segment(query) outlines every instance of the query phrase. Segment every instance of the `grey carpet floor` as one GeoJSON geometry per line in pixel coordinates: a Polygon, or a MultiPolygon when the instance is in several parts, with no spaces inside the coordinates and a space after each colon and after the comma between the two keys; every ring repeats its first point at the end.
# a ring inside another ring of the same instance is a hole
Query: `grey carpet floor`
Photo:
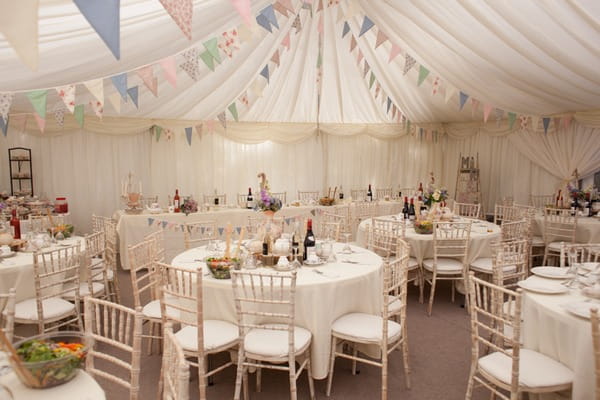
{"type": "MultiPolygon", "coordinates": [[[[389,368],[388,398],[412,400],[443,399],[464,399],[470,364],[470,344],[469,317],[462,306],[463,296],[457,296],[456,304],[450,301],[450,285],[438,284],[432,317],[427,317],[425,305],[418,302],[418,288],[410,286],[407,316],[411,374],[411,389],[406,388],[401,352],[396,350],[391,354],[389,368]]],[[[351,362],[337,358],[331,395],[328,399],[325,394],[326,380],[315,381],[316,397],[320,399],[343,400],[380,399],[381,373],[379,368],[363,364],[358,375],[351,375],[351,362]]],[[[264,370],[261,393],[255,392],[254,374],[250,374],[250,397],[254,400],[277,400],[290,398],[287,372],[264,370]]],[[[141,400],[156,399],[161,360],[159,355],[146,355],[145,348],[141,366],[141,400]]],[[[207,399],[232,399],[235,385],[235,370],[232,366],[215,376],[213,385],[208,388],[207,399]]],[[[120,271],[119,276],[123,305],[132,306],[133,302],[128,271],[120,271]]],[[[100,380],[109,400],[125,400],[129,398],[125,391],[100,380]]],[[[298,381],[298,399],[308,399],[308,383],[304,372],[298,381]]],[[[198,381],[196,370],[191,368],[190,399],[198,399],[198,381]]],[[[473,400],[489,398],[489,394],[480,389],[475,391],[473,400]]],[[[218,363],[224,358],[218,356],[211,362],[218,363]]]]}

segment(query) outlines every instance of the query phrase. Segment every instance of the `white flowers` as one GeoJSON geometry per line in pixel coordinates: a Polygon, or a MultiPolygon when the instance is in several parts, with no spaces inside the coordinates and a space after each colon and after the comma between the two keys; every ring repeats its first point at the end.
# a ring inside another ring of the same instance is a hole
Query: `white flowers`
{"type": "Polygon", "coordinates": [[[432,196],[433,200],[437,202],[438,200],[439,202],[440,198],[441,194],[439,190],[436,189],[432,196]]]}

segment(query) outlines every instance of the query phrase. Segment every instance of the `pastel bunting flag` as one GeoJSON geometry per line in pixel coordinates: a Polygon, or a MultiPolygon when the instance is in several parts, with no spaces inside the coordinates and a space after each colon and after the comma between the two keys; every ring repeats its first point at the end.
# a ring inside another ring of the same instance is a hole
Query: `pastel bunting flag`
{"type": "Polygon", "coordinates": [[[110,95],[109,96],[108,98],[111,104],[117,113],[121,113],[121,97],[120,93],[116,92],[115,92],[110,95]]]}
{"type": "Polygon", "coordinates": [[[3,118],[0,118],[0,129],[2,130],[3,136],[7,137],[8,126],[9,122],[9,118],[8,117],[5,121],[3,118]]]}
{"type": "Polygon", "coordinates": [[[165,78],[173,87],[177,87],[177,79],[176,62],[174,56],[170,56],[161,60],[159,63],[163,71],[165,78]]]}
{"type": "Polygon", "coordinates": [[[218,46],[218,42],[217,38],[211,38],[211,39],[203,43],[203,44],[205,48],[208,52],[214,59],[217,63],[221,63],[221,58],[219,52],[218,46]]]}
{"type": "Polygon", "coordinates": [[[122,74],[111,76],[111,80],[113,84],[121,96],[124,101],[127,102],[127,73],[122,73],[122,74]]]}
{"type": "Polygon", "coordinates": [[[476,113],[477,113],[480,103],[480,101],[474,98],[471,98],[471,114],[473,118],[476,113]]]}
{"type": "Polygon", "coordinates": [[[154,222],[154,218],[149,218],[147,219],[148,225],[148,226],[152,226],[154,222]]]}
{"type": "Polygon", "coordinates": [[[359,37],[360,37],[370,30],[374,25],[374,23],[366,16],[364,16],[364,17],[359,35],[359,37]]]}
{"type": "Polygon", "coordinates": [[[523,130],[527,128],[528,122],[529,117],[525,115],[520,115],[519,117],[520,129],[523,130]]]}
{"type": "Polygon", "coordinates": [[[387,98],[387,113],[389,113],[392,103],[391,99],[388,96],[387,98]]]}
{"type": "Polygon", "coordinates": [[[235,121],[238,122],[238,113],[235,101],[228,106],[228,109],[235,121]]]}
{"type": "Polygon", "coordinates": [[[64,118],[66,109],[61,105],[57,105],[59,106],[55,108],[54,113],[55,120],[57,124],[61,127],[65,126],[64,125],[64,118]]]}
{"type": "Polygon", "coordinates": [[[429,70],[422,65],[420,65],[419,68],[419,72],[417,86],[420,86],[424,81],[429,74],[429,70]]]}
{"type": "Polygon", "coordinates": [[[532,115],[531,118],[531,129],[534,129],[532,130],[537,131],[539,124],[540,117],[536,115],[532,115]]]}
{"type": "Polygon", "coordinates": [[[453,97],[456,92],[456,89],[453,87],[446,84],[445,87],[445,103],[449,103],[447,102],[453,97]]]}
{"type": "Polygon", "coordinates": [[[269,81],[269,70],[268,65],[264,65],[266,66],[261,70],[260,75],[264,77],[267,81],[268,83],[269,81]]]}
{"type": "Polygon", "coordinates": [[[548,129],[550,122],[550,118],[548,117],[543,117],[542,120],[544,130],[544,134],[546,134],[548,133],[548,129]]]}
{"type": "MultiPolygon", "coordinates": [[[[211,71],[214,71],[215,69],[214,57],[207,51],[204,51],[204,52],[200,54],[200,57],[207,66],[211,71]]],[[[197,79],[193,77],[191,73],[190,76],[192,76],[192,78],[196,80],[197,79]]]]}
{"type": "Polygon", "coordinates": [[[369,89],[371,89],[376,78],[373,72],[371,72],[369,80],[369,89]]]}
{"type": "Polygon", "coordinates": [[[361,65],[360,64],[362,60],[363,60],[364,56],[361,50],[359,49],[357,57],[357,64],[361,65]]]}
{"type": "Polygon", "coordinates": [[[251,11],[251,7],[250,0],[230,0],[232,4],[236,10],[240,15],[244,21],[247,26],[252,26],[251,11]]]}
{"type": "MultiPolygon", "coordinates": [[[[197,80],[200,77],[199,64],[198,60],[199,56],[199,50],[196,48],[192,48],[183,53],[183,55],[186,61],[180,65],[180,68],[184,70],[193,80],[197,80]]],[[[210,56],[211,61],[213,56],[210,56]]]]}
{"type": "MultiPolygon", "coordinates": [[[[24,133],[28,117],[28,114],[17,114],[15,115],[11,115],[10,118],[10,123],[13,129],[13,130],[17,130],[24,133]]],[[[2,119],[0,119],[0,123],[2,123],[2,119]]]]}
{"type": "Polygon", "coordinates": [[[509,129],[513,130],[512,129],[516,120],[516,113],[512,112],[508,112],[507,114],[509,125],[509,129]]]}
{"type": "Polygon", "coordinates": [[[138,90],[138,86],[134,86],[134,87],[129,88],[128,87],[127,92],[132,100],[137,109],[138,107],[139,109],[138,100],[138,96],[139,92],[138,90]]]}
{"type": "Polygon", "coordinates": [[[560,124],[560,117],[554,117],[553,119],[555,132],[558,132],[560,124]]]}
{"type": "Polygon", "coordinates": [[[224,111],[217,115],[217,117],[222,126],[226,129],[226,115],[224,111]]]}
{"type": "Polygon", "coordinates": [[[350,52],[352,52],[355,48],[357,45],[357,43],[355,38],[352,34],[350,45],[350,52]]]}
{"type": "Polygon", "coordinates": [[[233,30],[223,32],[218,42],[218,46],[220,50],[230,58],[232,58],[234,51],[239,50],[239,44],[240,38],[237,29],[231,29],[233,30]]]}
{"type": "Polygon", "coordinates": [[[190,41],[192,38],[192,34],[193,4],[193,0],[159,0],[162,5],[178,26],[190,41]]]}
{"type": "Polygon", "coordinates": [[[167,128],[165,131],[165,135],[167,140],[168,141],[172,140],[173,136],[173,133],[171,129],[167,128]]]}
{"type": "Polygon", "coordinates": [[[270,24],[276,28],[279,29],[279,25],[272,5],[270,5],[261,10],[260,14],[264,15],[267,19],[270,24]]]}
{"type": "Polygon", "coordinates": [[[343,27],[342,34],[342,38],[344,38],[350,31],[350,27],[347,21],[345,21],[343,27]]]}
{"type": "Polygon", "coordinates": [[[273,62],[279,67],[280,65],[280,61],[279,50],[275,50],[274,54],[272,55],[271,60],[273,62]]]}
{"type": "Polygon", "coordinates": [[[319,12],[323,10],[323,0],[319,0],[319,3],[317,8],[317,12],[319,12]]]}
{"type": "Polygon", "coordinates": [[[39,129],[41,133],[44,133],[45,129],[46,121],[46,119],[41,117],[36,113],[33,114],[39,129]]]}
{"type": "Polygon", "coordinates": [[[224,228],[222,227],[218,227],[219,236],[222,236],[224,231],[224,228]]]}
{"type": "Polygon", "coordinates": [[[73,113],[75,105],[75,97],[76,85],[71,84],[69,85],[62,86],[55,89],[59,97],[70,112],[73,113]]]}
{"type": "Polygon", "coordinates": [[[573,116],[571,115],[566,115],[562,117],[563,127],[567,130],[569,129],[573,116]]]}
{"type": "Polygon", "coordinates": [[[186,138],[189,146],[191,146],[192,136],[193,131],[192,127],[186,127],[185,130],[186,138]]]}
{"type": "Polygon", "coordinates": [[[277,3],[280,4],[286,9],[292,13],[295,11],[294,6],[293,8],[292,0],[278,0],[277,3]]]}
{"type": "Polygon", "coordinates": [[[74,117],[77,122],[82,129],[84,125],[84,106],[85,105],[81,104],[80,105],[76,105],[74,109],[74,117]]]}
{"type": "Polygon", "coordinates": [[[281,14],[282,16],[287,17],[288,15],[288,11],[285,7],[284,5],[283,5],[279,2],[274,2],[273,5],[274,10],[281,14]]]}
{"type": "Polygon", "coordinates": [[[290,48],[290,35],[289,30],[288,32],[285,36],[281,43],[282,46],[286,47],[289,52],[290,48]]]}
{"type": "Polygon", "coordinates": [[[249,106],[249,102],[248,98],[247,91],[244,91],[238,98],[238,99],[241,103],[247,107],[249,106]]]}
{"type": "Polygon", "coordinates": [[[375,48],[377,48],[386,41],[388,40],[388,38],[386,34],[380,29],[377,34],[375,48]]]}
{"type": "Polygon", "coordinates": [[[432,85],[432,96],[434,96],[438,93],[440,86],[440,78],[438,77],[436,77],[432,85]]]}
{"type": "Polygon", "coordinates": [[[155,125],[154,128],[156,140],[156,142],[158,142],[162,133],[163,129],[161,126],[159,126],[155,125]]]}
{"type": "Polygon", "coordinates": [[[497,127],[499,127],[504,116],[504,110],[497,108],[496,107],[495,113],[496,123],[497,127]]]}
{"type": "Polygon", "coordinates": [[[484,116],[484,123],[486,123],[493,108],[494,108],[493,105],[489,104],[484,104],[483,112],[484,116]]]}
{"type": "Polygon", "coordinates": [[[98,118],[102,119],[103,113],[103,104],[97,100],[92,99],[89,103],[92,109],[98,118]]]}
{"type": "Polygon", "coordinates": [[[321,14],[319,17],[317,28],[318,33],[322,36],[324,31],[323,15],[321,14]]]}
{"type": "Polygon", "coordinates": [[[370,69],[370,67],[369,63],[365,60],[363,71],[363,78],[365,78],[370,69]]]}
{"type": "Polygon", "coordinates": [[[162,221],[161,224],[162,228],[164,229],[169,224],[168,221],[162,221]]]}
{"type": "Polygon", "coordinates": [[[20,60],[33,71],[37,71],[39,59],[38,48],[38,14],[39,0],[22,0],[18,1],[4,0],[0,2],[0,31],[8,43],[15,51],[20,60]]]}
{"type": "Polygon", "coordinates": [[[203,128],[203,124],[202,123],[197,125],[196,124],[195,128],[198,138],[201,139],[202,135],[203,128]]]}
{"type": "Polygon", "coordinates": [[[292,27],[296,30],[296,34],[297,34],[301,31],[302,27],[302,25],[301,20],[299,15],[296,15],[296,16],[292,24],[292,27]]]}
{"type": "Polygon", "coordinates": [[[156,98],[157,96],[158,81],[154,74],[153,65],[149,65],[138,69],[134,72],[141,78],[144,84],[156,98]]]}
{"type": "Polygon", "coordinates": [[[415,65],[416,61],[414,58],[407,53],[405,57],[405,63],[403,71],[403,74],[406,75],[411,68],[415,65]]]}
{"type": "Polygon", "coordinates": [[[45,119],[46,112],[46,108],[47,90],[37,90],[31,91],[26,93],[26,97],[29,99],[35,110],[38,116],[39,116],[43,119],[45,119]]]}
{"type": "Polygon", "coordinates": [[[469,96],[465,93],[461,91],[459,93],[459,110],[462,110],[469,96]]]}
{"type": "Polygon", "coordinates": [[[111,51],[118,61],[120,58],[120,0],[106,0],[102,1],[80,0],[73,0],[76,5],[82,14],[111,51]]]}
{"type": "Polygon", "coordinates": [[[340,23],[343,19],[344,21],[344,13],[342,7],[338,7],[337,10],[337,14],[336,23],[340,23]]]}
{"type": "Polygon", "coordinates": [[[8,114],[14,97],[14,93],[0,93],[0,115],[4,121],[5,123],[8,119],[8,114]]]}
{"type": "Polygon", "coordinates": [[[391,51],[390,49],[390,54],[388,59],[388,63],[389,63],[395,59],[400,53],[401,52],[401,48],[395,44],[392,44],[391,51]]]}
{"type": "Polygon", "coordinates": [[[103,79],[97,79],[95,80],[88,81],[83,83],[89,91],[102,106],[103,106],[104,102],[104,88],[103,79]]]}
{"type": "Polygon", "coordinates": [[[269,32],[272,33],[272,31],[271,24],[266,16],[262,14],[258,14],[256,17],[256,19],[257,23],[269,32]]]}

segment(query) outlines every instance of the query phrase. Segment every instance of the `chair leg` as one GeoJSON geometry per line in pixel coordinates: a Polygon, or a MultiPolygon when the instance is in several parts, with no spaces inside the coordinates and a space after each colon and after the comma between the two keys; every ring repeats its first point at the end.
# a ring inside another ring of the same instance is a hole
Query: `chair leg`
{"type": "Polygon", "coordinates": [[[409,390],[411,387],[411,371],[409,361],[409,354],[407,334],[406,324],[403,328],[404,332],[403,333],[403,341],[402,345],[403,361],[404,369],[406,385],[409,390]]]}
{"type": "Polygon", "coordinates": [[[147,350],[147,355],[151,355],[152,353],[152,342],[153,328],[154,323],[151,321],[149,321],[148,326],[148,336],[150,336],[151,337],[148,337],[146,352],[147,350]]]}
{"type": "Polygon", "coordinates": [[[434,297],[436,284],[436,277],[437,277],[435,272],[433,272],[432,277],[430,295],[428,307],[428,316],[431,316],[434,297]]]}
{"type": "Polygon", "coordinates": [[[382,354],[381,367],[382,371],[381,382],[381,400],[387,400],[387,393],[388,371],[388,355],[387,351],[383,351],[382,354]]]}
{"type": "Polygon", "coordinates": [[[307,374],[309,386],[310,400],[315,400],[314,385],[314,383],[312,375],[312,371],[310,355],[310,349],[309,351],[308,349],[309,353],[307,361],[307,374]]]}
{"type": "Polygon", "coordinates": [[[547,264],[548,254],[548,248],[547,245],[544,251],[544,256],[542,265],[547,265],[546,262],[547,264]]]}
{"type": "Polygon", "coordinates": [[[249,400],[249,390],[248,373],[248,369],[246,368],[244,368],[243,375],[243,386],[244,396],[244,400],[249,400]]]}
{"type": "MultiPolygon", "coordinates": [[[[240,400],[241,391],[242,387],[242,381],[244,373],[244,351],[241,347],[238,351],[238,357],[236,377],[236,381],[234,395],[234,400],[240,400]]],[[[244,391],[246,392],[247,388],[247,382],[245,382],[244,391]]],[[[246,398],[247,394],[245,392],[244,396],[246,398]]]]}
{"type": "Polygon", "coordinates": [[[357,359],[358,350],[354,347],[351,349],[353,350],[352,354],[353,358],[352,363],[352,375],[356,375],[357,374],[356,365],[357,367],[357,362],[356,357],[357,359]]]}
{"type": "Polygon", "coordinates": [[[289,369],[290,391],[290,399],[293,400],[297,400],[297,391],[296,370],[295,359],[293,355],[291,355],[288,363],[289,365],[289,369]]]}
{"type": "Polygon", "coordinates": [[[418,270],[417,268],[419,287],[419,303],[423,305],[424,299],[424,286],[425,282],[424,278],[424,274],[421,267],[419,266],[418,270]]]}
{"type": "MultiPolygon", "coordinates": [[[[262,369],[261,367],[257,367],[256,376],[256,392],[261,392],[261,381],[262,369]]],[[[258,361],[259,366],[260,365],[262,361],[258,361]]]]}
{"type": "Polygon", "coordinates": [[[199,390],[199,400],[206,400],[207,379],[206,375],[207,371],[207,366],[206,357],[199,356],[198,359],[198,368],[199,390]]]}
{"type": "Polygon", "coordinates": [[[332,336],[331,348],[330,359],[330,363],[328,379],[326,393],[327,397],[329,397],[331,392],[332,382],[334,370],[335,354],[337,343],[337,338],[332,336]]]}
{"type": "Polygon", "coordinates": [[[455,286],[455,282],[453,279],[451,282],[451,302],[454,303],[455,301],[455,293],[456,291],[455,286]]]}

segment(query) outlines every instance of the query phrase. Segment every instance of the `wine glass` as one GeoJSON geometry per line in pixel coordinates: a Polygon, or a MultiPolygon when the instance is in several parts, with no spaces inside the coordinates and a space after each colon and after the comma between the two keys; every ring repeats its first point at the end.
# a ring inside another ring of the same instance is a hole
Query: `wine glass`
{"type": "Polygon", "coordinates": [[[294,259],[291,264],[291,268],[293,269],[297,269],[301,268],[301,264],[298,259],[299,245],[297,242],[293,242],[292,247],[292,252],[294,256],[294,259]]]}
{"type": "Polygon", "coordinates": [[[345,254],[351,254],[352,252],[352,250],[349,243],[349,240],[351,236],[351,233],[343,233],[345,240],[345,244],[342,250],[342,253],[345,254]]]}

